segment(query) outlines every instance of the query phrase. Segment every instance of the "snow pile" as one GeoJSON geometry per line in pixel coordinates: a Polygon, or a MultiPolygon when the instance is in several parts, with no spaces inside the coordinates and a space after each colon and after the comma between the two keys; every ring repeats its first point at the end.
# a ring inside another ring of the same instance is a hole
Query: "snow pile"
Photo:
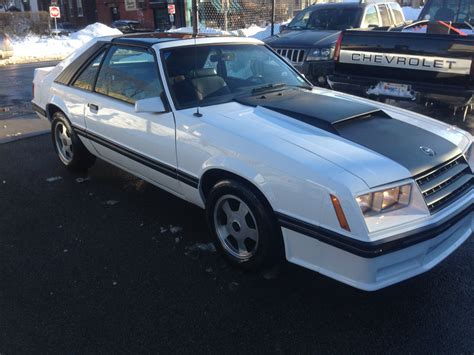
{"type": "MultiPolygon", "coordinates": [[[[201,26],[199,28],[199,32],[204,34],[225,35],[232,35],[236,36],[256,38],[261,40],[270,36],[271,34],[271,25],[269,25],[262,27],[255,25],[251,25],[250,27],[242,29],[231,31],[226,31],[218,29],[201,26]]],[[[180,28],[168,30],[168,32],[179,33],[192,33],[193,30],[192,27],[182,27],[180,28]]],[[[280,25],[289,23],[291,20],[287,20],[286,22],[280,23],[274,25],[274,32],[275,34],[279,33],[280,25]]]]}
{"type": "MultiPolygon", "coordinates": [[[[265,26],[267,27],[262,27],[254,25],[251,25],[250,27],[240,30],[236,31],[240,34],[246,37],[250,37],[262,40],[266,38],[271,36],[271,25],[265,26]]],[[[289,23],[291,21],[289,20],[286,21],[282,23],[278,23],[274,25],[274,34],[278,34],[280,31],[280,25],[289,23]]]]}
{"type": "MultiPolygon", "coordinates": [[[[200,26],[199,28],[199,32],[204,34],[225,35],[231,35],[232,33],[223,30],[205,27],[204,26],[200,26]]],[[[175,29],[171,29],[166,32],[179,33],[187,33],[192,34],[193,32],[193,28],[189,26],[187,27],[183,27],[175,29]]]]}
{"type": "Polygon", "coordinates": [[[14,51],[14,56],[7,61],[11,63],[17,63],[50,59],[62,59],[91,40],[96,37],[116,35],[123,34],[119,30],[111,28],[101,23],[95,23],[77,32],[73,33],[69,36],[51,37],[31,35],[21,38],[12,39],[14,51]]]}
{"type": "Polygon", "coordinates": [[[404,15],[404,16],[407,21],[410,20],[417,20],[420,13],[422,9],[422,7],[419,8],[415,8],[407,6],[402,8],[404,15]]]}

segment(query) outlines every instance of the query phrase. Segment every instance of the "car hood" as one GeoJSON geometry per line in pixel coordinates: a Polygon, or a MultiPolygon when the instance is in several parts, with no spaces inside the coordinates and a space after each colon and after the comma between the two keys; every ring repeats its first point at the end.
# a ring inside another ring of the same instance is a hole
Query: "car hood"
{"type": "Polygon", "coordinates": [[[305,30],[286,30],[284,32],[268,38],[264,40],[265,43],[273,47],[286,47],[290,48],[307,47],[329,47],[335,44],[340,33],[340,31],[327,31],[305,30]]]}
{"type": "Polygon", "coordinates": [[[226,107],[214,107],[213,111],[233,120],[245,111],[245,130],[252,131],[272,132],[270,139],[282,140],[329,161],[362,179],[371,188],[413,177],[461,154],[460,146],[468,144],[469,139],[462,131],[441,123],[437,123],[428,118],[393,108],[388,109],[377,107],[375,103],[355,99],[329,92],[290,93],[294,97],[288,97],[288,101],[283,101],[281,95],[274,101],[256,103],[258,99],[245,99],[226,107]],[[306,102],[311,102],[311,107],[303,108],[306,102]],[[432,149],[436,155],[427,154],[432,149]],[[429,148],[424,150],[419,147],[429,148]]]}

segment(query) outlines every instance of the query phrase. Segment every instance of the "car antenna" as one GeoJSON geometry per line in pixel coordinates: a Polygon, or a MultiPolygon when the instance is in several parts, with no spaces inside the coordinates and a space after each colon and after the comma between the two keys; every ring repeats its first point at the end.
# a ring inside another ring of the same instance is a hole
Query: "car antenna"
{"type": "MultiPolygon", "coordinates": [[[[193,20],[193,27],[194,49],[194,75],[196,75],[197,67],[197,42],[196,37],[197,39],[199,29],[198,20],[198,9],[197,0],[192,0],[193,20]]],[[[198,95],[198,102],[197,106],[196,111],[193,115],[196,117],[200,117],[204,116],[200,113],[200,100],[198,95]]]]}

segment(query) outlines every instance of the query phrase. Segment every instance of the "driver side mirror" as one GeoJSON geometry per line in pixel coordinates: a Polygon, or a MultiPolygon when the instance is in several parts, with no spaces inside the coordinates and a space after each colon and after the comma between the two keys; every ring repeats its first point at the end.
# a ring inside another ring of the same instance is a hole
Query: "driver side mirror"
{"type": "Polygon", "coordinates": [[[167,111],[162,99],[159,97],[153,97],[144,99],[135,102],[135,112],[138,113],[162,113],[167,112],[167,111]]]}
{"type": "Polygon", "coordinates": [[[279,29],[279,33],[280,33],[284,32],[287,28],[287,25],[280,25],[279,29]]]}

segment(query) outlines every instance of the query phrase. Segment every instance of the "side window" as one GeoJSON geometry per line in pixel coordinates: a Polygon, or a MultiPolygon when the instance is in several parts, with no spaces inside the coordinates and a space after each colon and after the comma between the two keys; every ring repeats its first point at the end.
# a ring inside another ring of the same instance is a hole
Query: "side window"
{"type": "Polygon", "coordinates": [[[313,11],[304,11],[299,13],[289,25],[289,27],[295,27],[306,28],[307,26],[308,21],[312,12],[313,11]]]}
{"type": "Polygon", "coordinates": [[[440,20],[447,21],[456,21],[456,15],[459,9],[460,4],[460,0],[433,0],[428,2],[423,10],[423,19],[427,20],[436,21],[440,20]]]}
{"type": "Polygon", "coordinates": [[[367,28],[370,26],[380,26],[380,24],[377,12],[375,6],[372,5],[367,7],[363,23],[362,22],[362,26],[363,28],[367,28]]]}
{"type": "Polygon", "coordinates": [[[389,5],[392,11],[396,25],[400,24],[404,22],[404,17],[402,11],[400,7],[397,3],[390,3],[389,5]]]}
{"type": "Polygon", "coordinates": [[[378,9],[381,17],[382,22],[382,26],[391,26],[392,24],[390,18],[390,16],[388,10],[386,6],[382,4],[383,5],[378,5],[378,9]]]}
{"type": "Polygon", "coordinates": [[[100,54],[98,54],[94,60],[87,66],[77,78],[72,85],[77,88],[83,89],[85,90],[92,91],[93,86],[96,75],[101,62],[105,52],[103,49],[100,54]]]}
{"type": "Polygon", "coordinates": [[[161,97],[163,90],[163,86],[156,65],[154,56],[146,50],[142,49],[115,46],[110,49],[105,59],[98,76],[95,91],[113,98],[134,104],[137,100],[154,97],[161,97]]]}
{"type": "Polygon", "coordinates": [[[469,22],[474,25],[474,2],[471,0],[462,0],[458,14],[457,22],[469,22]]]}

